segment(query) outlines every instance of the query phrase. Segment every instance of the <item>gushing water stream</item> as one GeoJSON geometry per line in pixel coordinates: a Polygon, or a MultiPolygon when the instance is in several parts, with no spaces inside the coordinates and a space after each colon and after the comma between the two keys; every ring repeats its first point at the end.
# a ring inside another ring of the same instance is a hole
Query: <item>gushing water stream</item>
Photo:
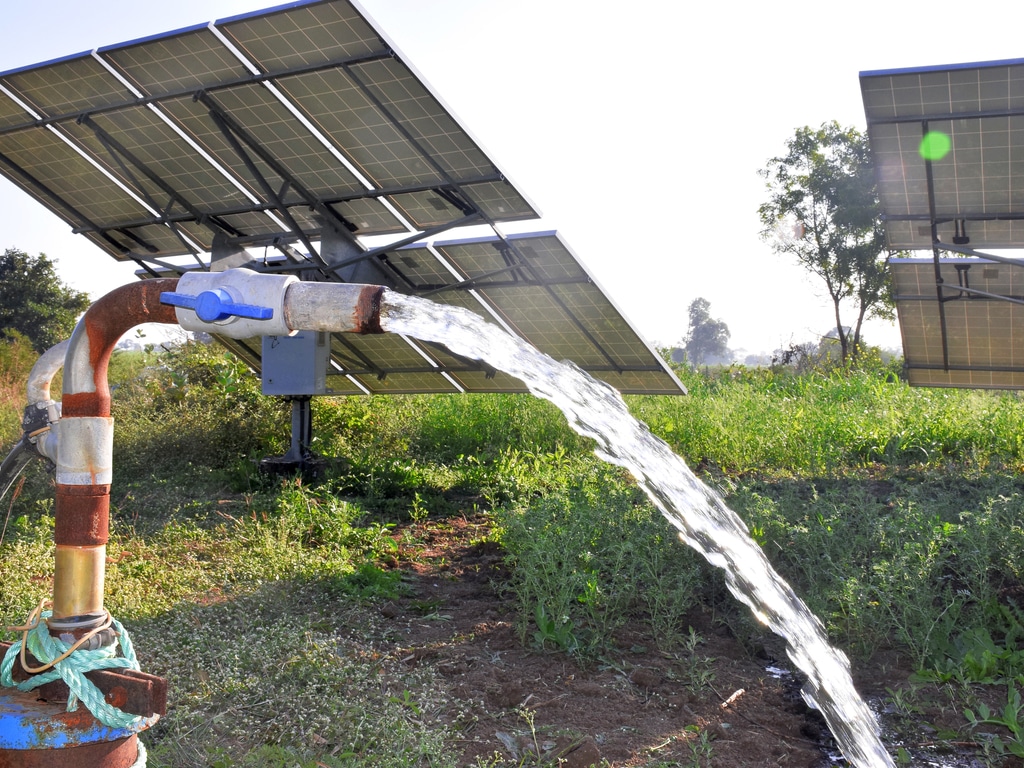
{"type": "Polygon", "coordinates": [[[561,409],[576,432],[596,440],[598,457],[628,469],[666,518],[679,530],[681,538],[714,565],[723,569],[731,592],[751,609],[757,618],[786,640],[788,656],[808,677],[803,696],[822,712],[846,759],[860,768],[878,768],[895,765],[881,742],[874,716],[854,688],[847,657],[828,643],[824,627],[770,564],[760,548],[748,534],[746,525],[714,491],[701,482],[671,448],[630,415],[620,393],[570,364],[559,363],[496,326],[465,310],[387,291],[382,302],[381,318],[383,330],[439,343],[461,356],[480,360],[523,381],[534,395],[548,400],[561,409]]]}

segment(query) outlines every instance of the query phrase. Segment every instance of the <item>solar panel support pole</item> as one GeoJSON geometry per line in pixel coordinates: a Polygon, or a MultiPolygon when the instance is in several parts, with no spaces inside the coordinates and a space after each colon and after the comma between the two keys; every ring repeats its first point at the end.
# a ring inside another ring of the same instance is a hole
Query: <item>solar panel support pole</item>
{"type": "Polygon", "coordinates": [[[221,272],[233,268],[252,267],[252,258],[245,248],[227,236],[219,233],[214,236],[211,252],[210,272],[221,272]]]}
{"type": "MultiPolygon", "coordinates": [[[[949,361],[948,338],[944,301],[943,280],[940,269],[940,243],[937,230],[934,181],[934,177],[932,161],[928,157],[924,158],[931,235],[938,310],[940,325],[941,344],[944,369],[948,371],[949,361]]],[[[927,136],[929,129],[928,120],[923,120],[921,124],[922,140],[927,136]]]]}
{"type": "Polygon", "coordinates": [[[395,288],[397,281],[394,275],[389,274],[378,260],[364,257],[366,251],[346,232],[340,231],[328,221],[322,221],[321,242],[321,256],[328,265],[328,270],[344,282],[376,284],[395,288]]]}
{"type": "Polygon", "coordinates": [[[322,473],[327,461],[312,452],[310,447],[312,442],[312,425],[311,396],[303,395],[287,398],[291,404],[291,434],[289,450],[282,456],[265,458],[259,462],[259,469],[263,474],[280,475],[300,474],[305,481],[316,480],[322,473]]]}

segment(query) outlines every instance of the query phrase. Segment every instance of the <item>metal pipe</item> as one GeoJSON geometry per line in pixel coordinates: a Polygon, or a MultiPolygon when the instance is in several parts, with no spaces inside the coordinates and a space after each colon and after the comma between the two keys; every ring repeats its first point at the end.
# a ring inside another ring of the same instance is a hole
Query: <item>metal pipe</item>
{"type": "Polygon", "coordinates": [[[374,333],[383,333],[380,323],[381,298],[385,289],[381,286],[357,284],[306,282],[293,282],[286,287],[284,303],[284,317],[286,325],[293,331],[301,330],[335,332],[374,333]]]}
{"type": "Polygon", "coordinates": [[[108,417],[110,412],[110,394],[106,376],[110,356],[117,342],[124,333],[139,324],[150,322],[173,324],[177,322],[173,309],[160,303],[160,294],[176,287],[179,280],[173,278],[140,281],[117,288],[93,304],[80,321],[73,332],[65,359],[63,394],[63,417],[90,416],[108,417]]]}
{"type": "Polygon", "coordinates": [[[66,339],[45,351],[36,362],[30,372],[27,384],[27,403],[31,405],[51,400],[50,387],[52,380],[63,366],[66,352],[70,344],[70,339],[66,339]]]}
{"type": "Polygon", "coordinates": [[[165,295],[162,300],[176,307],[176,319],[184,329],[242,339],[257,336],[289,335],[300,330],[333,332],[382,333],[379,320],[382,286],[353,283],[303,282],[292,276],[259,273],[245,268],[237,268],[219,272],[189,272],[180,278],[177,292],[165,295]]]}
{"type": "MultiPolygon", "coordinates": [[[[0,480],[21,465],[21,456],[31,445],[56,463],[55,558],[52,617],[48,620],[50,633],[78,637],[108,620],[103,606],[106,547],[109,536],[109,498],[112,475],[113,427],[107,371],[111,353],[122,334],[143,322],[178,323],[194,330],[206,330],[234,337],[286,334],[301,330],[380,332],[381,287],[344,284],[297,284],[294,278],[258,274],[241,269],[180,280],[186,294],[175,294],[179,279],[156,279],[134,283],[112,291],[90,307],[68,341],[43,353],[30,373],[24,435],[18,449],[0,465],[0,480]],[[64,365],[62,403],[54,403],[50,395],[51,381],[64,365]]],[[[128,768],[139,760],[136,734],[116,735],[107,727],[96,741],[70,746],[51,704],[39,719],[25,720],[23,730],[32,731],[33,739],[29,748],[0,749],[0,766],[89,765],[128,768]],[[45,743],[46,733],[62,739],[59,743],[45,743]]],[[[147,726],[165,711],[166,682],[101,671],[100,678],[117,677],[117,691],[125,692],[121,677],[134,681],[125,696],[146,686],[151,691],[145,702],[129,710],[150,718],[147,726]]],[[[26,708],[23,694],[15,694],[11,708],[21,712],[26,708]]],[[[94,722],[76,716],[76,723],[94,722]]],[[[62,689],[55,696],[68,697],[62,689]]]]}
{"type": "Polygon", "coordinates": [[[52,400],[50,389],[52,380],[62,367],[67,349],[70,345],[70,340],[65,340],[45,351],[36,362],[30,372],[27,384],[27,403],[23,416],[22,424],[24,432],[23,440],[35,449],[37,453],[56,463],[57,437],[55,427],[61,416],[61,404],[52,400]]]}
{"type": "MultiPolygon", "coordinates": [[[[368,333],[381,333],[380,308],[384,287],[371,285],[301,282],[292,277],[261,274],[239,268],[219,273],[189,273],[178,279],[156,279],[129,284],[111,292],[91,306],[73,332],[64,360],[63,415],[57,424],[55,561],[53,619],[103,615],[104,562],[109,531],[109,496],[112,473],[113,422],[110,416],[110,393],[107,381],[108,360],[119,338],[130,328],[145,322],[179,323],[183,328],[241,338],[257,335],[287,334],[299,330],[368,333]]],[[[54,364],[48,360],[33,387],[41,394],[45,388],[41,381],[54,364]]]]}
{"type": "MultiPolygon", "coordinates": [[[[68,344],[64,362],[62,417],[55,427],[58,431],[55,512],[55,540],[56,546],[53,603],[53,619],[104,614],[103,593],[106,546],[109,535],[109,497],[112,467],[113,421],[110,417],[110,392],[107,380],[107,369],[111,353],[120,337],[134,326],[147,322],[176,323],[174,309],[160,303],[160,293],[176,288],[177,279],[159,279],[133,283],[114,290],[92,305],[77,325],[68,344]]],[[[52,363],[48,363],[34,384],[37,392],[42,392],[41,378],[52,363]]]]}

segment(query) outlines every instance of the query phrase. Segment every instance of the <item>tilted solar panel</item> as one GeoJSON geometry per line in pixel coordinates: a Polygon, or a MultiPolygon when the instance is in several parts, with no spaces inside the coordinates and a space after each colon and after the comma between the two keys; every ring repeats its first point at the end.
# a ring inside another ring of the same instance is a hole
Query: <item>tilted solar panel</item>
{"type": "Polygon", "coordinates": [[[1024,82],[1024,60],[860,73],[860,80],[879,190],[884,210],[889,245],[895,249],[933,248],[931,225],[935,222],[939,242],[953,244],[957,222],[965,223],[967,235],[973,248],[1009,248],[1024,245],[1024,82]],[[948,138],[948,151],[921,154],[922,138],[932,132],[948,138]]]}
{"type": "Polygon", "coordinates": [[[932,259],[894,259],[891,263],[906,366],[911,383],[920,385],[989,388],[1021,388],[1024,384],[1024,315],[1019,302],[1024,294],[1024,262],[988,251],[1024,247],[1024,59],[861,73],[860,79],[888,244],[894,250],[930,250],[932,259]]]}
{"type": "Polygon", "coordinates": [[[891,265],[908,377],[911,384],[923,386],[945,386],[973,388],[1019,389],[1024,387],[1024,268],[972,258],[940,260],[939,273],[945,287],[943,302],[937,300],[935,266],[933,259],[893,259],[891,265]]]}
{"type": "MultiPolygon", "coordinates": [[[[559,358],[570,359],[625,392],[681,393],[682,385],[592,281],[575,257],[554,233],[517,237],[503,235],[500,224],[537,218],[537,213],[366,16],[348,0],[310,0],[182,29],[0,74],[0,171],[115,259],[136,261],[143,277],[237,266],[297,273],[301,279],[370,282],[472,308],[559,358]],[[488,225],[494,236],[440,243],[437,237],[467,225],[488,225]],[[376,235],[393,235],[392,244],[374,247],[376,235]]],[[[401,338],[336,337],[331,339],[330,388],[342,392],[520,391],[521,383],[442,350],[401,338]]],[[[261,365],[258,342],[222,340],[256,369],[261,365]]]]}

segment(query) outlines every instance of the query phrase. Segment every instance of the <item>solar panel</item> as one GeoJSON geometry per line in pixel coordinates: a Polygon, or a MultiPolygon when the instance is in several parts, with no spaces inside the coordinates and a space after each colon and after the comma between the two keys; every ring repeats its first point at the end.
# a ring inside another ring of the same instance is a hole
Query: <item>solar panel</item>
{"type": "Polygon", "coordinates": [[[972,248],[1016,248],[1024,244],[1024,60],[860,73],[860,81],[889,244],[894,249],[933,248],[931,227],[934,222],[939,243],[955,245],[958,223],[962,224],[972,248]],[[923,135],[936,131],[949,139],[949,152],[930,160],[920,154],[923,135]]]}
{"type": "MultiPolygon", "coordinates": [[[[558,358],[570,359],[625,392],[680,393],[683,386],[597,287],[567,246],[553,232],[509,237],[499,225],[538,218],[537,212],[358,8],[346,0],[307,0],[158,35],[0,74],[0,171],[115,259],[137,262],[141,277],[244,266],[259,270],[290,271],[303,279],[369,282],[471,308],[558,358]],[[487,225],[492,236],[437,241],[468,225],[487,225]],[[378,234],[393,236],[391,245],[375,246],[378,234]]],[[[521,383],[440,349],[402,338],[332,337],[329,388],[335,392],[521,391],[521,383]]],[[[255,368],[261,365],[258,341],[221,340],[255,368]]]]}
{"type": "Polygon", "coordinates": [[[1024,348],[1014,350],[1024,339],[1021,299],[1024,294],[1024,262],[988,251],[1024,247],[1024,59],[861,73],[860,79],[888,245],[895,250],[930,250],[932,259],[893,259],[891,263],[906,366],[911,384],[981,388],[1021,388],[1024,384],[1024,348]]]}
{"type": "Polygon", "coordinates": [[[937,269],[945,287],[943,302],[937,299],[934,259],[892,259],[891,265],[908,377],[912,385],[999,389],[1024,389],[1024,268],[973,258],[941,259],[937,269]]]}

